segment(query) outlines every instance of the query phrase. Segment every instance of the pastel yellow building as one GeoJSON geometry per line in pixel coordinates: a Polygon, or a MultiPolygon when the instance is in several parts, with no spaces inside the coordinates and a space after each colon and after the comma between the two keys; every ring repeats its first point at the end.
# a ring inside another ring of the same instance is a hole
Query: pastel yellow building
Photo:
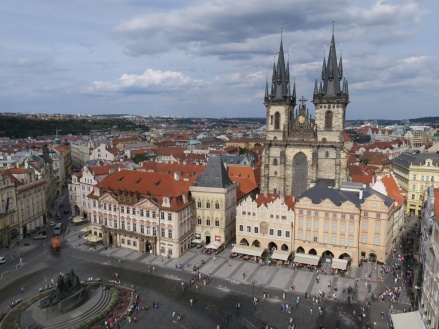
{"type": "Polygon", "coordinates": [[[315,255],[323,258],[350,260],[356,267],[360,260],[385,262],[387,254],[390,250],[392,245],[391,230],[389,226],[392,222],[394,200],[359,183],[343,183],[340,189],[328,187],[316,186],[301,194],[295,204],[296,219],[294,239],[296,255],[301,253],[315,255]]]}
{"type": "Polygon", "coordinates": [[[439,187],[439,154],[435,153],[422,153],[416,154],[406,153],[402,153],[399,157],[391,161],[391,170],[394,174],[397,181],[401,188],[406,192],[407,198],[405,211],[412,214],[421,215],[424,193],[426,189],[430,186],[437,188],[439,187]]]}

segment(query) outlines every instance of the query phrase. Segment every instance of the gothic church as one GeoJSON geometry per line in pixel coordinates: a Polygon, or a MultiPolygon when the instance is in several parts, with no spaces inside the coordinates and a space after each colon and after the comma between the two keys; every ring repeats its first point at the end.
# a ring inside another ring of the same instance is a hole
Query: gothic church
{"type": "Polygon", "coordinates": [[[285,64],[283,45],[281,41],[277,64],[273,65],[272,81],[270,90],[267,82],[265,92],[264,103],[266,107],[266,136],[261,175],[261,193],[267,194],[278,194],[282,197],[288,195],[297,196],[315,184],[317,180],[323,179],[331,186],[337,187],[344,181],[348,181],[347,162],[348,153],[345,147],[344,134],[346,108],[349,102],[348,83],[343,77],[342,57],[337,61],[336,49],[333,33],[327,60],[324,56],[320,84],[316,78],[312,102],[315,107],[315,120],[313,120],[306,106],[306,101],[303,97],[298,100],[300,104],[296,110],[296,86],[291,87],[289,69],[289,63],[285,64]]]}

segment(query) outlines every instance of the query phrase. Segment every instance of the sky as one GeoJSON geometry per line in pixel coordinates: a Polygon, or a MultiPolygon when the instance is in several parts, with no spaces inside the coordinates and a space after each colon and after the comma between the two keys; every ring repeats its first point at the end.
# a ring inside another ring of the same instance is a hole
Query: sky
{"type": "Polygon", "coordinates": [[[345,78],[349,81],[350,103],[347,109],[346,119],[403,119],[438,115],[439,81],[439,36],[439,24],[434,14],[439,12],[439,1],[429,0],[350,1],[346,0],[248,0],[244,1],[228,0],[85,0],[63,1],[5,0],[0,2],[0,112],[92,114],[119,114],[212,117],[265,117],[266,111],[263,101],[266,79],[271,80],[273,61],[277,59],[281,37],[290,66],[290,77],[295,80],[297,97],[305,96],[310,113],[314,116],[314,107],[311,102],[315,78],[320,81],[322,62],[334,33],[338,56],[342,55],[345,78]]]}

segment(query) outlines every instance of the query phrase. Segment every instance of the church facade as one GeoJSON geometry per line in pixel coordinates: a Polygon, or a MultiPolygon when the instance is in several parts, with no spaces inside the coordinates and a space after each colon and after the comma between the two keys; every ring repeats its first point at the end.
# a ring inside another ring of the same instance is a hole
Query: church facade
{"type": "Polygon", "coordinates": [[[343,77],[342,57],[337,61],[335,42],[333,34],[331,41],[328,57],[323,59],[320,84],[315,81],[312,103],[315,107],[315,120],[310,114],[304,98],[296,100],[296,87],[295,82],[291,88],[289,69],[289,63],[285,63],[282,40],[277,63],[273,65],[271,88],[266,84],[264,101],[267,121],[266,136],[261,175],[261,192],[266,195],[271,194],[298,196],[312,186],[319,179],[326,179],[329,185],[336,187],[340,186],[341,182],[348,180],[347,165],[348,153],[344,144],[344,132],[346,108],[349,102],[348,82],[343,77]],[[296,109],[297,102],[300,103],[296,109]]]}

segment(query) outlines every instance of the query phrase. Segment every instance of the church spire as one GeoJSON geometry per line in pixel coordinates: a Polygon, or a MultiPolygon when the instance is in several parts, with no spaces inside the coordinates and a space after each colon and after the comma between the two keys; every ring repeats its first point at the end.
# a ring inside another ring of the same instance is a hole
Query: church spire
{"type": "MultiPolygon", "coordinates": [[[[285,102],[290,104],[294,102],[295,97],[291,97],[290,77],[289,66],[289,60],[286,64],[284,53],[282,35],[281,39],[277,63],[277,65],[275,60],[273,66],[271,92],[268,98],[269,99],[265,98],[265,102],[272,102],[281,103],[285,102]]],[[[293,95],[295,90],[293,88],[293,95]]],[[[284,28],[282,26],[281,30],[284,28]]]]}
{"type": "Polygon", "coordinates": [[[323,61],[321,79],[322,77],[322,86],[318,92],[326,97],[333,97],[338,96],[342,93],[342,89],[340,87],[340,82],[343,78],[343,66],[342,59],[341,55],[337,64],[337,58],[335,41],[334,30],[334,20],[333,23],[333,31],[330,45],[327,60],[325,55],[323,61]]]}

